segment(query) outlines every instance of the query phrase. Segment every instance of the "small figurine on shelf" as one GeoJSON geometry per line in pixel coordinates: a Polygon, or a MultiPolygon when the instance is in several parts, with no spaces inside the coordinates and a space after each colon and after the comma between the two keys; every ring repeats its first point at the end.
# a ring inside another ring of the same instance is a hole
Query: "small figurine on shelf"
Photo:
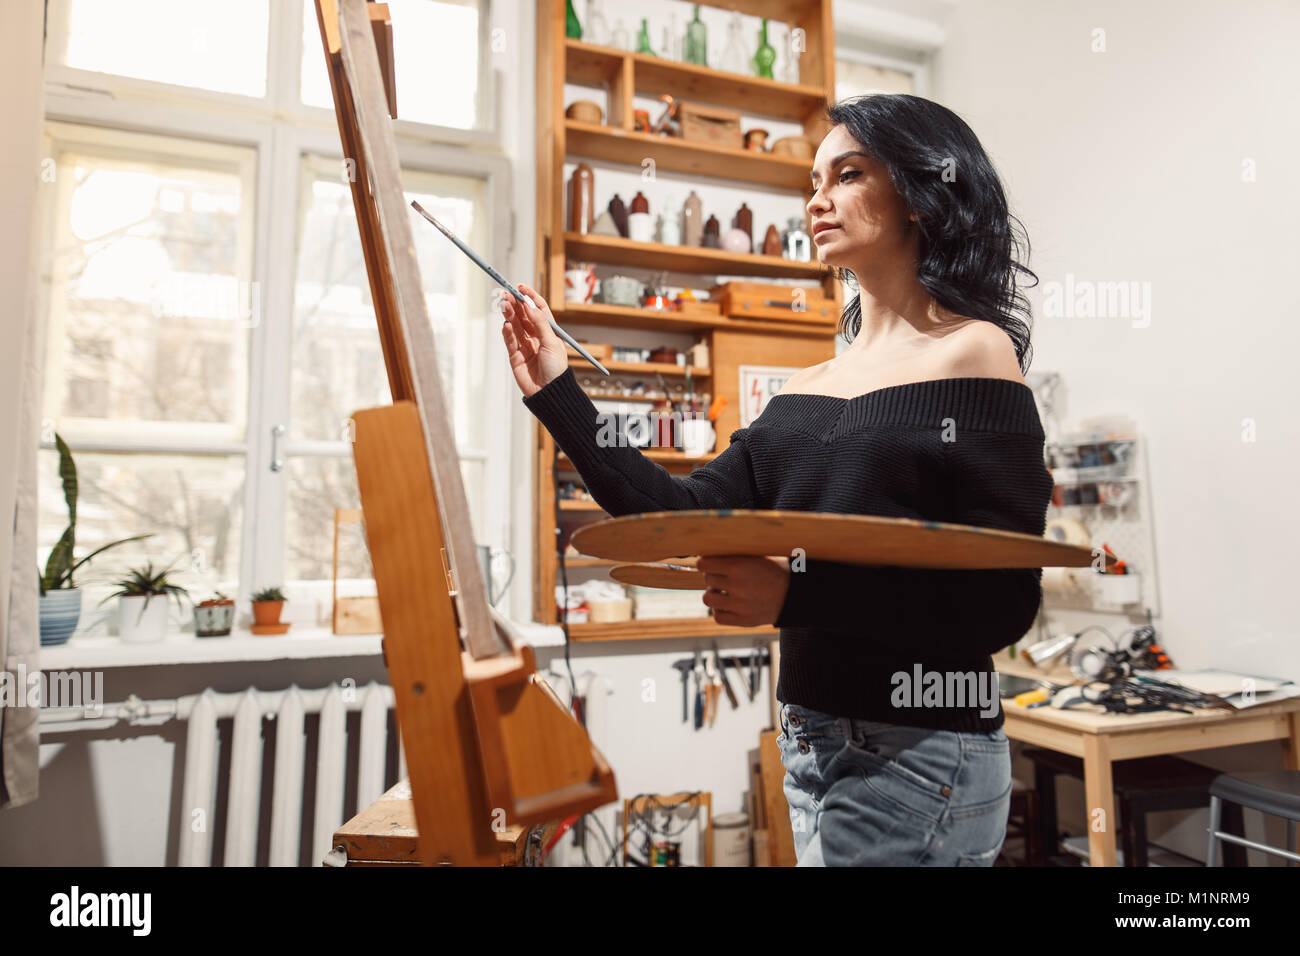
{"type": "Polygon", "coordinates": [[[686,62],[703,66],[707,66],[707,27],[700,18],[700,4],[694,4],[694,16],[687,26],[683,48],[683,57],[686,62]]]}
{"type": "Polygon", "coordinates": [[[762,78],[774,79],[772,67],[776,57],[776,51],[768,41],[768,19],[763,17],[759,37],[759,44],[753,60],[756,75],[762,78]]]}
{"type": "Polygon", "coordinates": [[[648,22],[646,18],[642,18],[641,23],[641,29],[637,41],[636,53],[654,56],[655,54],[651,44],[648,27],[648,22]]]}
{"type": "Polygon", "coordinates": [[[721,69],[729,72],[740,73],[747,72],[749,60],[745,48],[743,40],[743,24],[739,12],[733,12],[728,24],[728,36],[722,57],[721,69]]]}
{"type": "Polygon", "coordinates": [[[582,29],[573,4],[573,0],[566,0],[566,38],[582,40],[582,29]]]}

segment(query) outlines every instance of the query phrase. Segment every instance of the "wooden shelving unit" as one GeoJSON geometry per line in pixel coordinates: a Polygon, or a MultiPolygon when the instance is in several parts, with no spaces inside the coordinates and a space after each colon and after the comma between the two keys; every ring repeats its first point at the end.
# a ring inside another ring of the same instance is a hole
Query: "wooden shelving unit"
{"type": "MultiPolygon", "coordinates": [[[[649,157],[661,173],[725,184],[754,185],[802,196],[808,186],[811,161],[639,132],[634,129],[633,97],[667,95],[739,111],[749,119],[770,118],[797,123],[816,143],[827,131],[824,108],[834,97],[834,48],[830,0],[712,0],[702,5],[763,17],[804,30],[800,84],[788,84],[606,47],[565,37],[565,2],[539,0],[537,76],[537,214],[538,286],[562,324],[607,330],[609,341],[617,346],[622,329],[693,335],[708,342],[711,367],[690,369],[697,390],[730,397],[726,418],[719,420],[717,451],[693,458],[673,449],[647,448],[642,453],[672,473],[688,473],[717,457],[738,425],[737,370],[741,364],[808,365],[832,356],[835,321],[774,320],[564,302],[564,273],[567,260],[702,276],[745,276],[817,281],[842,309],[840,286],[826,266],[779,257],[576,233],[568,222],[564,165],[570,159],[585,158],[636,168],[649,157]],[[608,106],[603,126],[565,118],[564,84],[604,88],[608,106]]],[[[594,501],[557,499],[553,464],[561,481],[581,479],[544,429],[535,427],[535,540],[534,610],[537,621],[557,623],[554,593],[558,572],[556,513],[570,520],[600,520],[604,513],[594,501]]],[[[776,630],[726,627],[705,616],[695,619],[663,619],[569,624],[575,641],[605,641],[736,634],[770,637],[776,630]]],[[[657,373],[681,383],[687,368],[663,363],[603,362],[613,374],[654,382],[657,373]]],[[[569,556],[565,568],[589,574],[620,562],[569,556]]],[[[593,391],[593,397],[643,408],[656,397],[593,391]]],[[[573,357],[570,364],[582,378],[593,369],[573,357]]]]}

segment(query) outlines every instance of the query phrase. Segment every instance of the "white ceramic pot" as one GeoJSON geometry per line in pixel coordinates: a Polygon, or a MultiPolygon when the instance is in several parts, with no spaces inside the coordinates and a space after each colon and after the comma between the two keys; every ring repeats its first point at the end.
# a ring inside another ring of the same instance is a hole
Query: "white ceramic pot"
{"type": "Polygon", "coordinates": [[[683,419],[681,423],[682,442],[684,453],[690,457],[698,457],[713,451],[716,439],[716,433],[712,423],[709,419],[701,417],[692,419],[683,419]]]}
{"type": "Polygon", "coordinates": [[[126,596],[119,598],[119,614],[118,627],[121,640],[127,643],[148,643],[161,641],[165,637],[168,618],[167,595],[154,594],[148,597],[147,602],[145,596],[126,596]]]}

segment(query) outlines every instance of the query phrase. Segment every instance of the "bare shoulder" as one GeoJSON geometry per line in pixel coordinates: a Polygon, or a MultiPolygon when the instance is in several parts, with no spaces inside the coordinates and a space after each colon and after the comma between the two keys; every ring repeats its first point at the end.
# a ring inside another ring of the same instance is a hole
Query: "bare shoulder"
{"type": "Polygon", "coordinates": [[[1025,384],[1020,368],[1014,344],[1006,332],[991,322],[983,320],[972,320],[947,335],[943,341],[944,362],[947,374],[953,377],[977,377],[1006,379],[1025,384]]]}
{"type": "Polygon", "coordinates": [[[827,360],[816,365],[807,367],[796,372],[787,379],[780,390],[776,394],[796,393],[806,391],[808,383],[827,368],[832,360],[827,360]]]}

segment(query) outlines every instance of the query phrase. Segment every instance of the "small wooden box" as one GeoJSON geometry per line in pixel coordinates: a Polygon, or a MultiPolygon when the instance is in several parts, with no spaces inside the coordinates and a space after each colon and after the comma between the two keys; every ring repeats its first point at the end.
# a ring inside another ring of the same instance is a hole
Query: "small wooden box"
{"type": "Polygon", "coordinates": [[[741,114],[737,111],[683,101],[677,105],[682,138],[687,141],[700,142],[741,150],[744,144],[741,128],[741,114]]]}
{"type": "Polygon", "coordinates": [[[824,325],[834,325],[838,319],[834,300],[826,297],[820,289],[774,284],[730,281],[711,288],[711,296],[721,302],[722,314],[733,318],[766,319],[824,325]],[[804,294],[801,302],[796,295],[796,290],[804,294]],[[802,306],[802,310],[796,309],[796,305],[802,306]]]}
{"type": "MultiPolygon", "coordinates": [[[[596,343],[582,342],[583,347],[598,361],[604,363],[612,361],[613,345],[606,343],[596,343]]],[[[578,352],[566,343],[565,347],[568,357],[576,359],[581,357],[578,352]]]]}

